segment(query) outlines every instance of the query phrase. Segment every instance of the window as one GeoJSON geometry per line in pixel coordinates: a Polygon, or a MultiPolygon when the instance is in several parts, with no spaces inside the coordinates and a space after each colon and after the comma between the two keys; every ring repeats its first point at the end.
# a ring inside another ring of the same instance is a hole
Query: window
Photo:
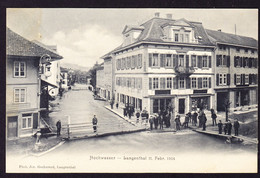
{"type": "Polygon", "coordinates": [[[153,89],[158,89],[159,87],[158,79],[159,81],[159,79],[157,78],[153,78],[153,89]]]}
{"type": "Polygon", "coordinates": [[[236,50],[236,52],[240,52],[240,48],[237,47],[236,50]]]}
{"type": "Polygon", "coordinates": [[[191,58],[192,65],[193,67],[197,67],[196,62],[196,55],[192,55],[191,58]]]}
{"type": "Polygon", "coordinates": [[[245,52],[246,53],[248,53],[248,49],[246,47],[245,52]]]}
{"type": "Polygon", "coordinates": [[[208,78],[207,77],[203,77],[203,88],[207,88],[208,86],[208,78]]]}
{"type": "Polygon", "coordinates": [[[125,68],[129,69],[131,66],[131,57],[127,57],[127,67],[125,68]]]}
{"type": "Polygon", "coordinates": [[[185,83],[184,77],[180,77],[179,80],[179,88],[184,88],[185,87],[184,83],[185,83]]]}
{"type": "Polygon", "coordinates": [[[226,85],[227,83],[227,75],[225,74],[223,74],[223,85],[226,85]]]}
{"type": "Polygon", "coordinates": [[[22,129],[32,128],[32,114],[22,114],[22,129]]]}
{"type": "Polygon", "coordinates": [[[238,74],[236,76],[236,84],[241,84],[241,76],[242,75],[238,74]]]}
{"type": "Polygon", "coordinates": [[[249,67],[249,61],[247,57],[245,57],[244,60],[244,67],[249,67]]]}
{"type": "Polygon", "coordinates": [[[248,85],[249,83],[249,75],[247,74],[245,74],[245,84],[248,85]]]}
{"type": "Polygon", "coordinates": [[[158,54],[153,54],[152,62],[152,66],[159,66],[159,63],[158,54]]]}
{"type": "Polygon", "coordinates": [[[125,69],[125,58],[122,58],[121,65],[122,65],[121,68],[124,69],[125,69]]]}
{"type": "Polygon", "coordinates": [[[254,50],[251,50],[251,54],[254,54],[254,50]]]}
{"type": "Polygon", "coordinates": [[[165,89],[165,78],[160,78],[160,89],[165,89]]]}
{"type": "Polygon", "coordinates": [[[21,62],[15,61],[14,64],[14,77],[25,77],[26,71],[26,63],[25,62],[21,62]]]}
{"type": "Polygon", "coordinates": [[[184,35],[182,34],[180,34],[180,40],[178,41],[183,42],[184,42],[184,35]]]}
{"type": "Polygon", "coordinates": [[[207,56],[203,56],[202,61],[202,67],[208,67],[207,60],[207,56]]]}
{"type": "Polygon", "coordinates": [[[25,103],[26,97],[26,92],[24,88],[19,88],[21,89],[14,89],[14,103],[25,103]]]}
{"type": "Polygon", "coordinates": [[[175,42],[176,42],[180,41],[178,39],[178,35],[179,37],[178,33],[175,33],[175,42]]]}
{"type": "Polygon", "coordinates": [[[192,88],[197,88],[197,78],[193,78],[191,79],[192,83],[192,88]]]}
{"type": "Polygon", "coordinates": [[[167,88],[170,89],[172,88],[172,79],[173,78],[169,77],[167,79],[167,88]]]}
{"type": "Polygon", "coordinates": [[[185,42],[188,43],[189,43],[189,34],[185,34],[185,42]]]}
{"type": "Polygon", "coordinates": [[[219,85],[222,85],[223,83],[223,77],[222,79],[223,75],[221,74],[219,74],[219,85]]]}
{"type": "Polygon", "coordinates": [[[179,55],[178,59],[179,57],[179,66],[184,66],[184,55],[179,55]]]}
{"type": "Polygon", "coordinates": [[[165,67],[171,67],[172,65],[172,59],[171,61],[172,57],[171,59],[171,54],[167,54],[166,57],[165,63],[165,67]]]}
{"type": "Polygon", "coordinates": [[[132,56],[131,59],[131,69],[134,69],[135,67],[135,56],[132,56]]]}

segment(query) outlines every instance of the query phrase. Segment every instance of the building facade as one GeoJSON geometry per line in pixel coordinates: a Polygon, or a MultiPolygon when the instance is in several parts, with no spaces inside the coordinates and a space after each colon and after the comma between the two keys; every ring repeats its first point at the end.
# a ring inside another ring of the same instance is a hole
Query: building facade
{"type": "Polygon", "coordinates": [[[217,107],[217,111],[225,111],[225,102],[230,102],[230,111],[247,110],[251,108],[256,108],[258,101],[258,84],[257,80],[258,76],[258,45],[257,40],[247,37],[231,34],[225,33],[220,31],[206,30],[207,33],[215,44],[216,48],[215,52],[216,62],[214,65],[216,69],[215,72],[215,77],[216,81],[214,89],[216,93],[215,98],[216,103],[217,107]]]}
{"type": "Polygon", "coordinates": [[[7,28],[6,35],[7,39],[6,48],[7,52],[6,67],[6,126],[7,138],[9,139],[32,135],[34,130],[39,126],[40,110],[41,83],[41,76],[39,70],[41,66],[49,62],[43,57],[48,55],[48,59],[52,60],[63,59],[60,55],[44,48],[26,39],[7,28]]]}

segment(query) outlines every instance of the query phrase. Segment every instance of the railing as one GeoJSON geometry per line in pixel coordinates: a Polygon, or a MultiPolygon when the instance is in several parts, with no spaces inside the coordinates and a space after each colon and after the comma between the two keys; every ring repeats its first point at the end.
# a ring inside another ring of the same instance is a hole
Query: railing
{"type": "Polygon", "coordinates": [[[194,67],[190,67],[189,65],[189,67],[179,66],[177,67],[175,67],[175,71],[180,74],[191,74],[195,72],[195,71],[194,67]]]}

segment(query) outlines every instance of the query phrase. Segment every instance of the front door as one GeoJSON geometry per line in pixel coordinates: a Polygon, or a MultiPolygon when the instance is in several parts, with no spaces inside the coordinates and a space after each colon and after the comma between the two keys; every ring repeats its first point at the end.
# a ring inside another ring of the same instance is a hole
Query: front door
{"type": "Polygon", "coordinates": [[[185,112],[185,99],[179,99],[179,114],[184,114],[185,112]]]}
{"type": "Polygon", "coordinates": [[[18,116],[13,116],[15,117],[8,117],[8,135],[7,133],[8,138],[13,138],[19,136],[17,135],[18,129],[18,116]]]}

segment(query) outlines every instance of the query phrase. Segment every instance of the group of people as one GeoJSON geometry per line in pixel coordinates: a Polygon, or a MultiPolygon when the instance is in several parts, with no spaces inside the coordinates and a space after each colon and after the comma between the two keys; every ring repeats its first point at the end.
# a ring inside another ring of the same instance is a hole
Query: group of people
{"type": "Polygon", "coordinates": [[[159,125],[159,129],[163,129],[164,125],[165,125],[166,128],[169,128],[171,125],[171,121],[170,123],[171,117],[171,113],[169,109],[164,109],[163,111],[159,110],[159,112],[154,114],[155,115],[151,115],[149,118],[150,130],[153,130],[153,126],[157,130],[159,125]]]}
{"type": "Polygon", "coordinates": [[[135,111],[135,110],[134,106],[127,104],[129,105],[126,105],[123,109],[123,113],[124,117],[127,117],[128,116],[130,120],[133,115],[135,111]]]}
{"type": "Polygon", "coordinates": [[[222,134],[223,127],[224,125],[224,134],[227,135],[225,134],[231,135],[232,127],[234,127],[235,135],[236,136],[238,136],[238,132],[240,125],[237,118],[236,120],[235,118],[234,124],[233,122],[233,126],[230,120],[227,121],[229,122],[226,122],[223,124],[220,119],[218,125],[219,134],[222,134]]]}

